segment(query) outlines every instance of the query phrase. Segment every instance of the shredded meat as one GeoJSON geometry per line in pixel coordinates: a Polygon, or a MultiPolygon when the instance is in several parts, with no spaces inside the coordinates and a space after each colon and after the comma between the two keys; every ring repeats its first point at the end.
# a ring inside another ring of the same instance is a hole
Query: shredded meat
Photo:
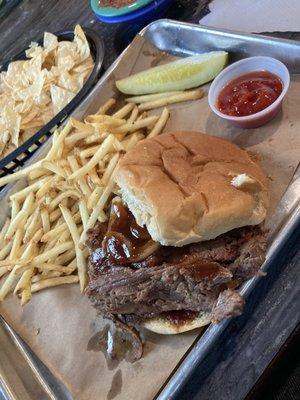
{"type": "MultiPolygon", "coordinates": [[[[90,300],[102,315],[109,313],[138,315],[140,320],[144,315],[156,315],[162,312],[183,309],[197,311],[217,312],[216,321],[221,319],[220,309],[215,309],[220,293],[228,287],[233,287],[236,280],[240,282],[255,275],[263,262],[264,258],[266,242],[265,235],[259,228],[248,227],[235,230],[210,241],[185,246],[181,248],[167,247],[162,247],[143,261],[124,266],[113,264],[106,258],[101,246],[105,228],[99,223],[95,228],[89,231],[89,245],[92,252],[89,271],[90,281],[87,291],[90,300]]],[[[241,310],[241,297],[236,293],[237,310],[241,310]]],[[[224,319],[228,317],[230,313],[223,308],[224,319]]]]}

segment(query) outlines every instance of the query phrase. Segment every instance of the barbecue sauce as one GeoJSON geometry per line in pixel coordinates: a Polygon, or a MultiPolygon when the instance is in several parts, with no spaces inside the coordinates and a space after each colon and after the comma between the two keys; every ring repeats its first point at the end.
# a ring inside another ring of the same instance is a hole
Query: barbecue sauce
{"type": "Polygon", "coordinates": [[[134,262],[141,254],[145,249],[146,246],[152,246],[156,243],[151,238],[146,228],[138,226],[132,213],[119,201],[112,204],[112,210],[108,230],[104,238],[103,245],[104,250],[109,258],[114,262],[121,265],[134,262]]]}
{"type": "Polygon", "coordinates": [[[216,262],[210,261],[206,259],[202,259],[204,260],[199,260],[198,259],[196,263],[192,263],[190,262],[185,268],[185,270],[186,274],[192,276],[194,281],[200,281],[207,277],[208,278],[212,278],[220,273],[220,266],[221,265],[216,262]]]}
{"type": "Polygon", "coordinates": [[[194,311],[184,310],[174,310],[176,311],[172,311],[164,312],[161,314],[167,321],[176,326],[182,326],[191,321],[196,317],[198,313],[194,311]]]}
{"type": "Polygon", "coordinates": [[[280,95],[283,89],[283,84],[280,78],[271,72],[265,71],[253,71],[253,72],[245,74],[229,82],[221,91],[218,97],[217,104],[218,109],[223,113],[227,115],[239,117],[251,115],[263,110],[272,104],[280,95]]]}

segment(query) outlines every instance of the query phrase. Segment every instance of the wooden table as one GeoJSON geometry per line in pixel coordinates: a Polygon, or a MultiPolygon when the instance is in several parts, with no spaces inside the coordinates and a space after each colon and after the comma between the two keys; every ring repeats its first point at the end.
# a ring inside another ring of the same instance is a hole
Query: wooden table
{"type": "MultiPolygon", "coordinates": [[[[180,399],[201,399],[236,400],[243,399],[251,389],[296,327],[299,320],[299,290],[300,239],[295,233],[283,251],[277,265],[281,272],[276,279],[276,271],[261,281],[264,295],[256,297],[252,303],[247,305],[246,313],[233,324],[230,331],[226,331],[220,340],[220,345],[195,372],[190,384],[183,389],[180,399]]],[[[131,32],[123,26],[110,26],[98,22],[89,7],[89,0],[73,0],[69,2],[61,0],[24,0],[0,22],[0,62],[4,61],[24,48],[27,44],[41,36],[45,30],[53,32],[74,27],[76,23],[91,27],[100,32],[104,40],[106,49],[104,68],[108,67],[127,43],[134,31],[131,26],[131,32]]],[[[200,17],[207,11],[206,6],[208,0],[195,1],[175,0],[168,17],[191,22],[198,22],[200,17]]],[[[291,37],[300,39],[299,35],[293,34],[291,37]]]]}

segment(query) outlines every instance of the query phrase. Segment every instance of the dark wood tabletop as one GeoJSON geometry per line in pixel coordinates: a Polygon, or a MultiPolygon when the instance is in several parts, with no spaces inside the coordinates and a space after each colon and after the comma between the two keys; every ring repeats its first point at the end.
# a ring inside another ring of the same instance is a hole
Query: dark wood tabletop
{"type": "MultiPolygon", "coordinates": [[[[292,236],[282,251],[274,270],[271,274],[261,281],[261,287],[256,291],[252,302],[248,304],[245,314],[234,322],[221,338],[218,346],[195,372],[189,384],[183,388],[180,399],[223,400],[237,400],[244,399],[249,393],[295,329],[300,320],[299,311],[300,299],[299,292],[300,238],[299,229],[292,236]]],[[[88,0],[74,0],[70,1],[56,0],[26,0],[16,1],[17,5],[5,16],[0,19],[0,64],[22,50],[32,41],[40,38],[45,30],[55,32],[71,28],[77,23],[97,30],[104,39],[105,47],[105,55],[104,68],[108,67],[127,44],[139,27],[122,25],[114,26],[104,24],[97,21],[90,8],[88,0]]],[[[207,5],[210,0],[174,0],[172,7],[167,17],[190,22],[198,22],[200,17],[208,11],[207,5]]],[[[300,39],[300,35],[290,34],[291,38],[300,39]]]]}

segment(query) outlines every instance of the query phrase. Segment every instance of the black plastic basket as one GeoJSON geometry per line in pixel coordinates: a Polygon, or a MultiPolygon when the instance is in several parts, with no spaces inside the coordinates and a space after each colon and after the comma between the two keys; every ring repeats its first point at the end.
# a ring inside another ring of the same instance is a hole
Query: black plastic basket
{"type": "MultiPolygon", "coordinates": [[[[0,177],[15,172],[16,169],[24,164],[31,156],[52,134],[79,104],[90,91],[97,81],[99,77],[104,55],[104,48],[102,40],[98,34],[98,33],[88,28],[83,28],[85,34],[90,45],[91,53],[95,63],[92,71],[90,75],[79,92],[74,97],[62,110],[35,134],[12,152],[0,160],[0,177]]],[[[26,59],[25,50],[1,65],[0,71],[5,71],[7,68],[10,62],[20,60],[26,59]]],[[[73,40],[74,36],[74,31],[65,31],[61,32],[55,33],[59,41],[66,40],[73,40]]],[[[42,39],[37,42],[42,44],[42,39]]]]}

